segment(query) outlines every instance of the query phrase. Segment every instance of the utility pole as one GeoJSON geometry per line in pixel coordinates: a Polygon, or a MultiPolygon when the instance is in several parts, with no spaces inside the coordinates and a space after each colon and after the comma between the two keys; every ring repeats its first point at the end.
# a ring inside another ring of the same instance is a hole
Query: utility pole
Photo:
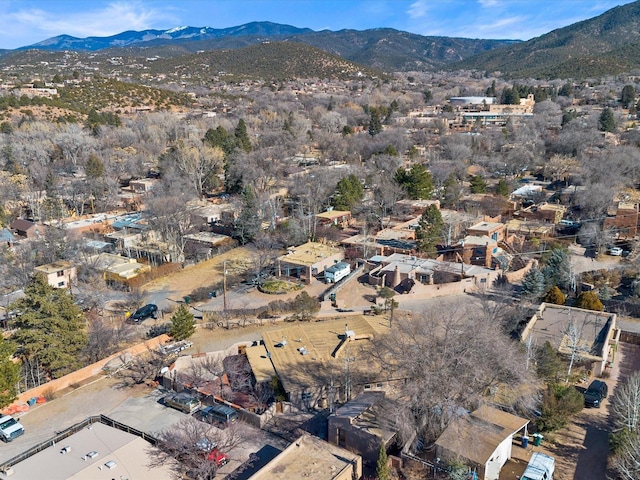
{"type": "Polygon", "coordinates": [[[227,290],[226,279],[227,275],[226,260],[224,260],[223,263],[223,311],[225,311],[226,313],[227,307],[227,290]]]}

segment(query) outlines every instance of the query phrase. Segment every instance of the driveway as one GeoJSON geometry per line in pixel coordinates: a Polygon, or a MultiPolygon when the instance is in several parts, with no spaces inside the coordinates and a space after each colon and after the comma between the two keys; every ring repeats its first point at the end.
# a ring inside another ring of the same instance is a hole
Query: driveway
{"type": "MultiPolygon", "coordinates": [[[[577,415],[572,423],[563,429],[555,433],[555,444],[542,449],[556,458],[556,478],[560,480],[600,480],[608,478],[615,478],[614,474],[607,466],[609,447],[608,442],[612,424],[609,412],[609,402],[614,395],[619,382],[624,382],[629,375],[635,371],[640,370],[640,346],[626,343],[621,343],[617,353],[614,367],[609,378],[603,380],[609,385],[609,396],[600,409],[585,409],[577,415]]],[[[586,382],[583,387],[587,386],[586,382]]]]}

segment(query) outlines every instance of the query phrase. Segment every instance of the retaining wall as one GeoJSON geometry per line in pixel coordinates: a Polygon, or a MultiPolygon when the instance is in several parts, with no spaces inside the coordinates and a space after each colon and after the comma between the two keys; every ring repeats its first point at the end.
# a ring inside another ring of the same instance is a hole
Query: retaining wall
{"type": "Polygon", "coordinates": [[[150,349],[154,349],[169,339],[168,335],[164,334],[113,354],[97,362],[82,368],[64,376],[28,390],[20,394],[14,402],[14,404],[25,404],[30,398],[43,396],[44,392],[57,392],[70,386],[81,382],[102,372],[105,365],[110,361],[122,355],[129,354],[135,356],[150,349]]]}

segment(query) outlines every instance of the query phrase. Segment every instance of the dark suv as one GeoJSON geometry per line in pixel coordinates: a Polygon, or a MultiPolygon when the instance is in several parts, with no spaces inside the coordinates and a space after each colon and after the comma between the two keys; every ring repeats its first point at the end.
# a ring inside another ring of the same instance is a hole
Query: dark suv
{"type": "Polygon", "coordinates": [[[131,314],[130,320],[134,322],[140,322],[150,317],[157,318],[157,313],[158,307],[154,304],[148,304],[138,309],[132,316],[131,314]]]}
{"type": "Polygon", "coordinates": [[[587,389],[584,393],[584,401],[585,407],[592,407],[599,408],[601,404],[602,400],[606,398],[608,394],[608,388],[607,384],[603,382],[598,380],[594,380],[587,389]]]}

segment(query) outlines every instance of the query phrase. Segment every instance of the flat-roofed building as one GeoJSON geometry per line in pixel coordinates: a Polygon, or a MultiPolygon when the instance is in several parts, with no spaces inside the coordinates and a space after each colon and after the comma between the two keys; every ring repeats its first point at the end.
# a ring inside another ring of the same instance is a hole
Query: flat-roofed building
{"type": "Polygon", "coordinates": [[[17,480],[45,479],[50,480],[110,480],[115,479],[172,480],[175,476],[168,465],[150,467],[150,443],[141,437],[107,425],[99,421],[94,423],[83,422],[75,433],[63,439],[53,439],[42,446],[42,450],[10,466],[10,474],[5,473],[2,477],[17,480]]]}
{"type": "Polygon", "coordinates": [[[362,476],[362,460],[360,456],[349,451],[310,435],[302,435],[266,465],[247,480],[297,479],[320,480],[359,480],[362,476]]]}
{"type": "Polygon", "coordinates": [[[55,288],[70,288],[71,284],[77,279],[77,268],[67,261],[60,260],[52,263],[35,267],[35,271],[44,275],[49,285],[55,288]]]}
{"type": "Polygon", "coordinates": [[[571,307],[542,303],[536,312],[530,319],[519,338],[524,342],[531,336],[537,345],[542,347],[547,341],[565,357],[569,357],[575,353],[575,362],[584,364],[596,376],[600,376],[613,361],[613,353],[619,341],[620,330],[616,328],[617,315],[612,313],[588,310],[571,307]]]}
{"type": "Polygon", "coordinates": [[[381,403],[384,399],[385,393],[381,391],[370,391],[364,393],[337,409],[328,419],[328,441],[332,443],[362,456],[364,462],[368,464],[375,464],[378,458],[379,450],[381,443],[387,448],[396,436],[396,432],[388,429],[379,421],[388,415],[381,403]]]}
{"type": "MultiPolygon", "coordinates": [[[[364,390],[365,386],[380,383],[381,389],[386,387],[388,376],[375,367],[360,353],[360,349],[369,344],[380,328],[388,332],[388,327],[380,327],[380,321],[370,322],[363,315],[354,315],[347,318],[300,324],[263,332],[262,336],[267,358],[271,363],[291,403],[300,408],[310,408],[319,404],[333,404],[347,401],[364,390]],[[344,372],[347,367],[350,373],[338,376],[336,372],[344,372]],[[348,385],[344,380],[345,375],[350,379],[348,385]]],[[[252,368],[256,365],[256,370],[266,377],[270,373],[261,354],[260,358],[248,357],[252,368]]]]}
{"type": "Polygon", "coordinates": [[[299,278],[307,283],[311,282],[312,277],[323,273],[325,269],[338,262],[344,260],[344,251],[340,248],[326,243],[312,242],[308,242],[299,246],[289,248],[287,254],[282,256],[277,259],[278,276],[290,276],[299,278]]]}

